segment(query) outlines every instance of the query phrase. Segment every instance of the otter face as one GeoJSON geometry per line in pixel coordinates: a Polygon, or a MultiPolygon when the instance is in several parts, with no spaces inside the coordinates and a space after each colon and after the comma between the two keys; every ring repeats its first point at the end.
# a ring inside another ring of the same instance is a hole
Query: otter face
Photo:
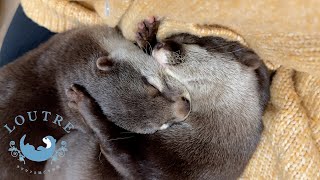
{"type": "MultiPolygon", "coordinates": [[[[101,109],[109,121],[124,129],[132,132],[146,134],[151,133],[168,128],[172,124],[181,121],[185,119],[190,110],[190,103],[184,98],[184,94],[179,90],[165,85],[164,79],[161,75],[161,66],[151,57],[147,55],[140,49],[131,42],[126,40],[120,35],[115,32],[111,33],[100,33],[104,31],[99,31],[92,37],[96,40],[90,44],[90,47],[96,46],[91,51],[90,58],[84,57],[88,63],[86,66],[89,72],[80,74],[82,83],[74,83],[83,86],[99,105],[101,109]],[[162,84],[162,86],[155,86],[155,84],[162,84]]],[[[82,45],[88,49],[89,46],[82,45]]]]}
{"type": "MultiPolygon", "coordinates": [[[[202,38],[186,34],[173,36],[157,44],[152,52],[152,56],[165,68],[167,73],[181,81],[188,81],[190,82],[195,81],[199,82],[204,81],[209,81],[211,80],[206,78],[210,77],[223,78],[221,77],[227,78],[236,74],[240,74],[243,69],[233,54],[234,43],[224,41],[220,38],[206,37],[202,38]],[[229,48],[229,51],[226,49],[221,53],[221,48],[229,48]]],[[[243,47],[239,48],[235,50],[241,51],[243,47]]],[[[255,63],[256,59],[253,60],[255,63]]]]}
{"type": "Polygon", "coordinates": [[[269,78],[267,70],[258,56],[251,50],[236,42],[230,42],[218,37],[199,37],[188,34],[179,34],[170,37],[159,43],[153,49],[152,55],[164,69],[165,73],[182,83],[190,91],[191,99],[199,94],[206,97],[209,97],[213,100],[223,100],[225,104],[243,101],[242,97],[248,97],[252,99],[259,96],[257,92],[261,93],[261,105],[265,105],[269,95],[269,78]]]}
{"type": "Polygon", "coordinates": [[[193,111],[204,111],[204,109],[211,111],[215,108],[232,109],[252,109],[252,112],[263,112],[269,99],[270,94],[269,89],[269,74],[267,69],[258,56],[251,50],[243,46],[237,42],[230,42],[218,37],[199,37],[188,34],[179,34],[168,38],[156,45],[151,54],[164,69],[165,74],[175,79],[185,86],[190,94],[192,102],[192,107],[193,111]],[[208,104],[214,101],[214,107],[208,104]],[[206,102],[206,99],[210,99],[210,102],[206,102]]]}
{"type": "Polygon", "coordinates": [[[96,99],[107,118],[120,127],[132,132],[141,133],[153,133],[159,130],[163,130],[169,127],[173,123],[184,120],[189,112],[190,105],[178,91],[166,91],[167,93],[162,92],[149,82],[147,77],[141,73],[140,68],[130,62],[131,61],[110,59],[107,57],[102,57],[97,59],[97,74],[99,74],[99,79],[104,79],[95,88],[99,89],[102,92],[99,92],[100,96],[96,99]]]}

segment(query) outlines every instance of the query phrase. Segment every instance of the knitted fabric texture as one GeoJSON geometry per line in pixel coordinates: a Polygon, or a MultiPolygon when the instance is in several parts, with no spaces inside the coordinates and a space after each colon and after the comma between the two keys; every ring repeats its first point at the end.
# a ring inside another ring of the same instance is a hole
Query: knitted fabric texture
{"type": "Polygon", "coordinates": [[[271,87],[271,99],[263,118],[265,127],[260,144],[242,176],[243,179],[320,179],[320,17],[320,0],[293,0],[289,1],[267,0],[262,1],[246,0],[221,1],[217,0],[198,0],[190,1],[178,0],[174,1],[166,0],[157,1],[147,0],[90,0],[82,1],[58,0],[20,0],[27,15],[36,22],[54,32],[62,32],[78,26],[98,24],[105,24],[112,27],[119,26],[127,39],[134,40],[137,23],[150,16],[156,16],[162,19],[157,39],[162,39],[172,34],[180,32],[186,32],[200,36],[210,35],[221,36],[228,39],[237,41],[252,48],[266,63],[269,68],[276,71],[271,87]]]}

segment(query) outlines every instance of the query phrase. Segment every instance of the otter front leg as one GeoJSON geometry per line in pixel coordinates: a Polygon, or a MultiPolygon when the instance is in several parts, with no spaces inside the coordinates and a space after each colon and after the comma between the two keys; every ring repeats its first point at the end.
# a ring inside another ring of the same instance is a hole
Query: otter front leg
{"type": "Polygon", "coordinates": [[[133,143],[134,141],[131,133],[122,134],[125,131],[115,125],[106,118],[99,106],[91,96],[87,93],[85,89],[78,85],[72,85],[66,92],[69,101],[68,105],[72,108],[77,110],[82,116],[84,121],[97,137],[100,144],[100,148],[102,153],[110,163],[116,169],[119,174],[127,179],[135,179],[139,178],[138,169],[138,164],[135,158],[136,156],[133,143]],[[132,138],[130,140],[129,134],[132,138]]]}
{"type": "Polygon", "coordinates": [[[156,33],[157,33],[160,22],[155,17],[151,17],[143,21],[138,24],[138,29],[136,35],[136,41],[140,48],[142,48],[146,53],[151,54],[152,52],[153,47],[157,44],[156,33]]]}

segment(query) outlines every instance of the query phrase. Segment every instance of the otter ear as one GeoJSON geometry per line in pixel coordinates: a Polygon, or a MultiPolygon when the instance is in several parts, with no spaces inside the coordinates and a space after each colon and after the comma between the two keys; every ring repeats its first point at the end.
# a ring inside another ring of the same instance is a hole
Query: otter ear
{"type": "Polygon", "coordinates": [[[173,111],[176,118],[181,121],[185,120],[189,114],[191,110],[191,108],[190,101],[183,97],[179,97],[181,98],[177,98],[177,99],[173,105],[173,111]]]}
{"type": "Polygon", "coordinates": [[[262,61],[257,54],[255,54],[252,50],[248,49],[243,49],[245,50],[239,51],[234,52],[234,54],[239,61],[243,64],[255,70],[256,69],[257,69],[261,66],[262,62],[262,61]]]}
{"type": "Polygon", "coordinates": [[[247,66],[255,70],[256,69],[258,69],[261,65],[261,61],[259,57],[257,57],[259,56],[253,53],[249,53],[249,54],[244,55],[242,58],[243,63],[247,66]]]}
{"type": "Polygon", "coordinates": [[[103,71],[110,71],[114,63],[113,62],[110,58],[109,60],[107,56],[102,56],[104,57],[99,57],[96,62],[96,64],[98,68],[99,69],[103,71]]]}

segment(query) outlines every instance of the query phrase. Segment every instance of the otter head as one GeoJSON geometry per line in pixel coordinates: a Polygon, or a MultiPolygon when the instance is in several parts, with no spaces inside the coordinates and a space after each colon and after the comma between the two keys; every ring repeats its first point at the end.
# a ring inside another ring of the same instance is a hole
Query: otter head
{"type": "MultiPolygon", "coordinates": [[[[82,45],[90,52],[88,57],[84,56],[79,58],[85,58],[88,63],[85,66],[87,72],[79,74],[82,82],[73,82],[76,84],[82,85],[95,100],[109,121],[111,121],[120,127],[131,132],[147,134],[166,129],[173,123],[183,121],[186,117],[190,110],[190,104],[185,98],[184,92],[173,88],[166,88],[165,94],[162,89],[153,85],[164,82],[160,72],[161,66],[131,42],[123,38],[119,33],[112,29],[101,29],[99,31],[90,32],[90,35],[85,37],[91,39],[88,44],[82,45]]],[[[80,48],[78,52],[84,52],[80,48]]],[[[79,59],[76,61],[81,62],[79,59]]]]}
{"type": "MultiPolygon", "coordinates": [[[[186,99],[183,92],[176,89],[171,89],[164,92],[154,86],[150,80],[150,75],[143,74],[143,67],[133,63],[125,59],[118,59],[108,56],[99,57],[96,62],[96,68],[98,76],[101,81],[95,88],[99,89],[99,97],[96,98],[104,113],[110,121],[114,122],[117,125],[129,131],[139,133],[153,133],[159,130],[163,130],[169,127],[173,123],[179,122],[184,120],[190,111],[190,104],[186,99]]],[[[131,59],[135,57],[127,57],[131,59]]],[[[151,68],[153,66],[145,66],[151,68]]],[[[146,61],[146,59],[141,60],[146,61]]]]}
{"type": "MultiPolygon", "coordinates": [[[[214,102],[215,106],[221,105],[227,108],[234,105],[237,108],[246,101],[258,101],[264,107],[269,97],[269,79],[268,72],[262,61],[253,51],[248,48],[243,46],[237,42],[230,42],[218,37],[199,37],[188,34],[180,34],[172,36],[157,44],[152,51],[152,55],[164,69],[165,73],[178,81],[187,88],[191,95],[191,99],[197,103],[193,103],[193,105],[203,104],[206,107],[191,107],[197,109],[214,108],[205,103],[205,99],[210,100],[209,104],[214,102]]],[[[250,105],[254,106],[255,102],[250,105]]]]}

